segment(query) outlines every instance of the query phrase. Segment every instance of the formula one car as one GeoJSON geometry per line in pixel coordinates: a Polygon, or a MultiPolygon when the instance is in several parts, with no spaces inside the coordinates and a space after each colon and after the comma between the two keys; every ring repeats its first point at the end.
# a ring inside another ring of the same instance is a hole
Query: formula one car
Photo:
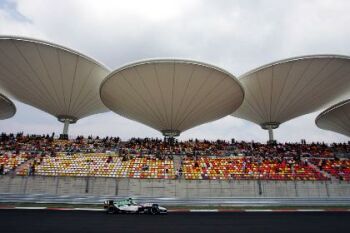
{"type": "Polygon", "coordinates": [[[128,213],[153,214],[151,215],[160,214],[167,214],[167,209],[158,205],[158,204],[153,203],[149,203],[139,204],[135,202],[130,198],[127,198],[129,199],[119,201],[111,200],[104,201],[104,208],[107,214],[128,213]]]}

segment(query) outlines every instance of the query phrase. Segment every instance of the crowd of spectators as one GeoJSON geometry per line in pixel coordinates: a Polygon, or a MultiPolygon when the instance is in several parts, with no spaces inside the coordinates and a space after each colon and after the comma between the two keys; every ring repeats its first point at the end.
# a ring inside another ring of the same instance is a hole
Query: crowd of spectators
{"type": "Polygon", "coordinates": [[[309,161],[319,168],[319,170],[324,171],[330,174],[336,178],[340,180],[350,181],[350,160],[348,159],[340,159],[336,157],[332,159],[325,159],[313,158],[309,161]]]}
{"type": "Polygon", "coordinates": [[[295,159],[288,157],[283,158],[277,157],[276,158],[270,157],[248,157],[244,156],[240,157],[236,156],[234,157],[228,156],[230,157],[209,157],[189,158],[185,158],[183,162],[184,173],[186,179],[234,179],[238,180],[243,179],[253,179],[276,180],[327,180],[328,178],[309,165],[304,160],[300,161],[296,161],[295,159]]]}
{"type": "Polygon", "coordinates": [[[79,136],[74,139],[68,140],[56,140],[54,134],[50,135],[24,135],[23,133],[11,134],[6,134],[2,133],[0,137],[0,153],[13,152],[17,154],[20,152],[24,152],[36,155],[39,154],[54,156],[57,152],[74,153],[103,153],[107,151],[115,151],[119,147],[120,139],[119,137],[105,137],[103,138],[90,136],[86,138],[82,136],[79,136]]]}
{"type": "MultiPolygon", "coordinates": [[[[148,161],[159,160],[173,160],[176,155],[179,162],[174,164],[175,173],[177,177],[194,178],[220,178],[231,178],[235,179],[246,178],[252,179],[263,177],[267,179],[308,179],[303,176],[308,175],[311,180],[320,180],[324,179],[322,171],[319,175],[314,167],[340,179],[348,180],[343,174],[350,167],[350,163],[345,162],[335,163],[335,167],[340,167],[338,174],[327,169],[321,164],[338,159],[337,155],[346,156],[350,154],[350,143],[335,144],[315,143],[308,144],[304,142],[300,143],[286,143],[266,144],[255,142],[243,142],[218,140],[214,141],[196,139],[183,141],[175,140],[171,142],[155,138],[133,138],[123,142],[117,137],[85,137],[81,136],[68,140],[62,140],[56,139],[54,134],[50,135],[26,135],[19,133],[17,134],[0,134],[0,175],[15,169],[17,174],[26,175],[35,175],[37,169],[43,162],[62,154],[69,157],[75,154],[81,154],[102,153],[107,154],[111,152],[119,157],[121,161],[125,163],[140,158],[144,158],[148,161]],[[215,159],[209,162],[207,158],[215,159]]],[[[106,156],[106,165],[114,162],[112,156],[106,156]]],[[[345,157],[342,161],[349,161],[345,157]]]]}
{"type": "Polygon", "coordinates": [[[79,136],[74,139],[68,140],[61,140],[55,139],[55,135],[24,135],[23,133],[11,134],[6,134],[2,133],[0,136],[0,175],[8,173],[17,168],[22,164],[28,161],[17,173],[21,174],[34,175],[36,166],[42,162],[45,157],[55,157],[59,153],[64,153],[69,155],[77,153],[105,153],[109,151],[115,151],[119,148],[120,138],[116,137],[104,137],[104,138],[88,136],[88,137],[79,136]]]}
{"type": "Polygon", "coordinates": [[[166,141],[156,138],[157,139],[147,138],[132,138],[120,146],[119,154],[133,154],[140,155],[144,154],[167,155],[204,155],[208,156],[213,155],[217,156],[224,155],[232,149],[231,145],[229,142],[221,140],[211,141],[205,140],[201,141],[197,139],[193,140],[182,141],[174,140],[174,143],[170,143],[166,141]]]}

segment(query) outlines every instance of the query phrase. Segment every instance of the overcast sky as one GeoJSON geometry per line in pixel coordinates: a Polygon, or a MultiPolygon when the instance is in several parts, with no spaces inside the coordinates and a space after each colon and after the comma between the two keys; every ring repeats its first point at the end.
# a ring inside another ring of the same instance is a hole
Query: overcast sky
{"type": "MultiPolygon", "coordinates": [[[[159,57],[176,57],[193,59],[213,64],[223,68],[238,76],[256,67],[284,58],[312,54],[337,54],[350,55],[350,0],[314,0],[289,1],[283,0],[249,1],[173,0],[107,1],[21,0],[0,0],[0,34],[26,36],[50,41],[79,51],[100,61],[113,70],[126,63],[141,59],[159,57]]],[[[125,139],[136,136],[141,137],[161,137],[160,133],[146,126],[109,112],[85,118],[70,127],[70,135],[82,135],[119,136],[125,139]]],[[[229,116],[217,121],[199,126],[182,133],[180,139],[194,138],[251,140],[265,142],[269,135],[257,125],[229,116]]],[[[52,116],[30,106],[15,102],[18,112],[12,119],[0,121],[0,131],[11,132],[23,131],[27,133],[61,133],[63,125],[52,116]]],[[[275,136],[278,141],[299,141],[304,138],[308,141],[347,142],[350,138],[334,133],[318,129],[314,124],[314,120],[318,113],[312,113],[284,123],[275,132],[275,136]]]]}

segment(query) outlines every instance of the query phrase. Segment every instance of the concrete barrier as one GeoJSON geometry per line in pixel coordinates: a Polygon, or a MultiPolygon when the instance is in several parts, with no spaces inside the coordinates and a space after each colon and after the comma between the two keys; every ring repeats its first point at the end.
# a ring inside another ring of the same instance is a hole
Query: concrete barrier
{"type": "Polygon", "coordinates": [[[162,197],[189,199],[202,198],[238,198],[242,197],[247,198],[333,198],[350,197],[350,183],[337,181],[269,181],[245,180],[186,180],[182,179],[176,180],[144,179],[111,178],[93,177],[54,177],[34,176],[26,177],[5,175],[7,176],[0,176],[0,193],[25,194],[71,195],[120,196],[162,197]]]}

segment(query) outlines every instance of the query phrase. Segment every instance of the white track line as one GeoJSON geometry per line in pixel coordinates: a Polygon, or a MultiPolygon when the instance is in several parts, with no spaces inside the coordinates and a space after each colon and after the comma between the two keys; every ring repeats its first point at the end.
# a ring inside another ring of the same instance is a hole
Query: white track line
{"type": "Polygon", "coordinates": [[[270,209],[246,209],[243,211],[248,212],[271,212],[274,210],[270,209]]]}
{"type": "Polygon", "coordinates": [[[37,209],[38,210],[47,209],[47,207],[13,207],[16,209],[29,209],[33,210],[37,209]]]}
{"type": "Polygon", "coordinates": [[[298,209],[295,211],[302,212],[323,212],[327,210],[323,209],[298,209]]]}
{"type": "Polygon", "coordinates": [[[85,211],[104,211],[104,209],[90,208],[74,208],[74,210],[85,211]]]}
{"type": "Polygon", "coordinates": [[[217,209],[190,209],[189,212],[219,212],[219,210],[217,209]]]}

